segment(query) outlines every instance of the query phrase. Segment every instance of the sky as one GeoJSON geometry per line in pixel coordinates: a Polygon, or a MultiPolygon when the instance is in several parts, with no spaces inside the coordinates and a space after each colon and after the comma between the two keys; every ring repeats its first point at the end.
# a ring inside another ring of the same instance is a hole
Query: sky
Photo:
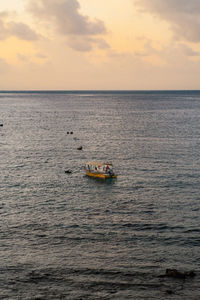
{"type": "Polygon", "coordinates": [[[165,90],[200,89],[200,0],[80,0],[7,0],[0,2],[0,90],[165,90]]]}

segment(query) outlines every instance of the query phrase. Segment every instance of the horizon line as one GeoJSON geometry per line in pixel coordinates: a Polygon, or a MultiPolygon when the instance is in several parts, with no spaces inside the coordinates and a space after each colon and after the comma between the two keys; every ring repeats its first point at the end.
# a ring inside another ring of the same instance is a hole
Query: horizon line
{"type": "Polygon", "coordinates": [[[187,92],[199,92],[200,90],[200,89],[90,89],[66,89],[68,90],[62,89],[22,89],[18,90],[12,89],[11,90],[7,89],[5,90],[0,90],[0,93],[7,93],[14,92],[19,93],[40,92],[71,92],[75,93],[84,92],[187,92]]]}

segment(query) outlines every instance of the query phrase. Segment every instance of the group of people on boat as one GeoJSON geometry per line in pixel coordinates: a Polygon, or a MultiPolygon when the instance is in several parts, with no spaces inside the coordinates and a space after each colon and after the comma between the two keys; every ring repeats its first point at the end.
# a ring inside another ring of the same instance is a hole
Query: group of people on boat
{"type": "Polygon", "coordinates": [[[99,165],[94,165],[96,166],[90,165],[88,163],[87,167],[88,171],[95,172],[108,173],[108,175],[111,171],[112,173],[112,169],[111,165],[107,165],[109,164],[103,166],[99,165]]]}
{"type": "Polygon", "coordinates": [[[85,167],[86,170],[86,174],[89,176],[98,176],[99,174],[99,177],[105,176],[106,177],[116,177],[116,173],[115,175],[113,171],[112,165],[111,163],[93,162],[88,162],[85,167]]]}

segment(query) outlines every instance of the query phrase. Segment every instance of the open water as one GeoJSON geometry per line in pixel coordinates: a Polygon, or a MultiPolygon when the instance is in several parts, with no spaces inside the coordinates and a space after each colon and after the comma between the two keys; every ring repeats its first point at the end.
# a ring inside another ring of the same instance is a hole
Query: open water
{"type": "Polygon", "coordinates": [[[42,300],[71,299],[75,300],[178,299],[200,299],[200,122],[200,91],[156,92],[81,92],[0,92],[0,99],[0,147],[0,299],[33,299],[42,300]],[[88,160],[112,161],[118,174],[118,180],[105,181],[86,178],[83,167],[88,160]],[[175,268],[183,272],[193,270],[196,274],[194,278],[179,279],[162,276],[167,268],[175,268]],[[64,173],[68,169],[72,170],[71,174],[64,173]],[[84,147],[82,151],[76,150],[80,146],[84,147]]]}

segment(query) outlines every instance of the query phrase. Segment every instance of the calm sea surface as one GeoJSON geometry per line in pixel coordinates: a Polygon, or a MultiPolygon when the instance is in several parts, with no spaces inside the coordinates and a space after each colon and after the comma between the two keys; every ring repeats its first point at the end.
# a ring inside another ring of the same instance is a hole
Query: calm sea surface
{"type": "Polygon", "coordinates": [[[0,93],[0,141],[0,295],[0,299],[36,299],[40,300],[73,299],[79,300],[136,299],[200,299],[200,129],[200,92],[88,92],[20,92],[0,93]],[[118,179],[110,181],[95,180],[85,176],[83,166],[89,160],[112,161],[118,174],[118,179]],[[163,277],[167,268],[175,268],[181,271],[195,270],[195,278],[178,279],[163,277]],[[71,174],[64,173],[68,169],[72,170],[71,174]],[[84,147],[82,151],[76,150],[80,146],[84,147]]]}

